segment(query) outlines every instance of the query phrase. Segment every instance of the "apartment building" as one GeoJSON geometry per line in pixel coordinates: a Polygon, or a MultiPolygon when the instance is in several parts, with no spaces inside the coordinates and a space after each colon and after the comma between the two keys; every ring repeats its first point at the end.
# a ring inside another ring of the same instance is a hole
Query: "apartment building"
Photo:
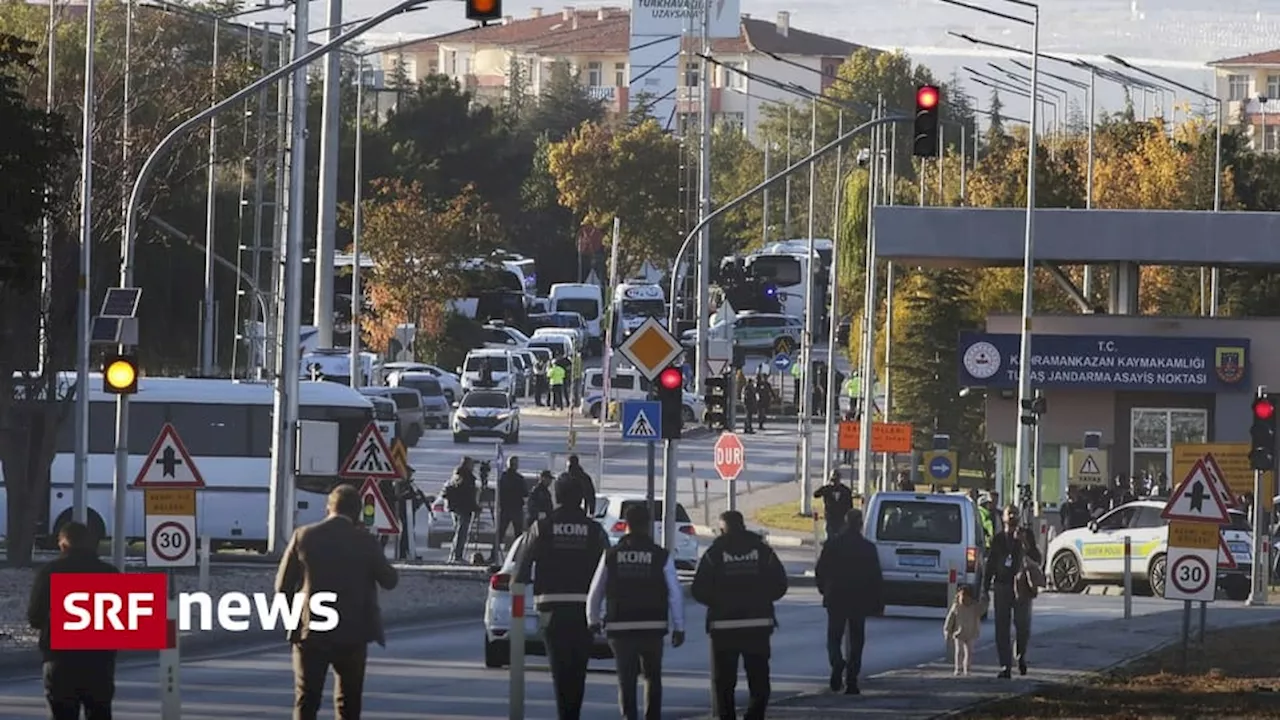
{"type": "MultiPolygon", "coordinates": [[[[520,77],[527,93],[538,94],[554,62],[567,61],[578,74],[591,96],[600,100],[611,115],[628,112],[631,77],[629,68],[630,12],[617,6],[588,9],[565,7],[551,14],[535,7],[529,17],[505,17],[501,23],[470,28],[379,49],[382,66],[389,77],[398,65],[411,81],[436,72],[450,76],[484,102],[500,98],[508,92],[513,75],[520,77]]],[[[736,72],[730,67],[816,92],[829,87],[838,68],[859,46],[844,40],[794,28],[789,12],[779,12],[773,22],[742,14],[739,37],[713,40],[712,53],[725,67],[713,68],[710,107],[715,121],[734,125],[753,135],[765,104],[803,102],[802,98],[736,72]]],[[[700,60],[691,54],[679,69],[677,112],[686,117],[699,111],[700,60]]]]}
{"type": "Polygon", "coordinates": [[[1245,132],[1255,150],[1274,152],[1280,149],[1280,48],[1248,55],[1212,61],[1207,65],[1215,71],[1216,96],[1224,101],[1224,123],[1233,126],[1245,125],[1245,132]]]}

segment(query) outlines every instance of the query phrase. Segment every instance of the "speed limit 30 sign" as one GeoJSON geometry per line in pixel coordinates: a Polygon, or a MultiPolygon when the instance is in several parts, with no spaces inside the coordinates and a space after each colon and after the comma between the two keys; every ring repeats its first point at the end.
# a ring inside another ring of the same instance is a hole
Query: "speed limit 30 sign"
{"type": "Polygon", "coordinates": [[[1169,547],[1166,561],[1165,598],[1169,599],[1208,602],[1213,602],[1216,596],[1218,549],[1209,550],[1201,548],[1169,547]]]}
{"type": "Polygon", "coordinates": [[[192,567],[196,565],[195,539],[195,517],[191,515],[146,515],[146,563],[148,567],[192,567]]]}

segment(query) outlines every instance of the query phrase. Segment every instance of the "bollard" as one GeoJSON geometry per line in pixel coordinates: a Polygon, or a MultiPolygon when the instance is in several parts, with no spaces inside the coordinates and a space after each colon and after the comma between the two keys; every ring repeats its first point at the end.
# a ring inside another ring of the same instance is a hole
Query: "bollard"
{"type": "Polygon", "coordinates": [[[198,589],[202,592],[208,592],[210,583],[211,540],[207,534],[201,537],[199,553],[197,557],[198,565],[198,589]]]}
{"type": "Polygon", "coordinates": [[[413,509],[412,500],[406,500],[405,502],[409,503],[406,514],[406,527],[401,529],[407,533],[408,556],[404,561],[411,562],[416,562],[419,558],[418,551],[416,545],[416,516],[417,510],[413,509]]]}
{"type": "Polygon", "coordinates": [[[1131,619],[1132,613],[1132,562],[1131,539],[1129,536],[1125,536],[1123,546],[1123,573],[1124,617],[1126,620],[1131,619]]]}
{"type": "Polygon", "coordinates": [[[179,671],[180,665],[177,596],[176,587],[172,575],[167,574],[167,593],[169,597],[167,605],[167,648],[159,651],[160,707],[160,720],[180,720],[181,716],[180,678],[179,671]]]}
{"type": "MultiPolygon", "coordinates": [[[[959,585],[959,575],[956,568],[953,564],[949,570],[948,578],[947,597],[947,604],[948,612],[955,603],[959,585]]],[[[944,637],[944,652],[949,654],[952,652],[951,641],[951,637],[944,637]]]]}
{"type": "Polygon", "coordinates": [[[524,702],[525,678],[525,584],[517,582],[510,582],[511,602],[510,625],[508,634],[509,646],[509,720],[523,720],[525,713],[524,702]]]}

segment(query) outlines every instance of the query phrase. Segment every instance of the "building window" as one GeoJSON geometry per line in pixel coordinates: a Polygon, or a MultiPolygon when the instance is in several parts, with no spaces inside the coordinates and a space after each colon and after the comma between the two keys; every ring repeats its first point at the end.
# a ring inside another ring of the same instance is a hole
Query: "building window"
{"type": "Polygon", "coordinates": [[[456,51],[449,51],[448,68],[448,74],[451,76],[456,76],[458,68],[458,59],[456,51]]]}
{"type": "Polygon", "coordinates": [[[1269,99],[1275,99],[1280,98],[1280,75],[1268,75],[1266,79],[1266,91],[1265,96],[1269,99]]]}
{"type": "Polygon", "coordinates": [[[1166,481],[1172,470],[1172,457],[1174,445],[1206,443],[1208,434],[1208,412],[1200,409],[1167,409],[1133,408],[1131,412],[1131,474],[1140,477],[1148,476],[1157,481],[1164,474],[1166,481]]]}
{"type": "Polygon", "coordinates": [[[746,78],[740,71],[745,70],[745,63],[740,61],[726,61],[721,71],[723,77],[722,86],[740,91],[744,91],[746,87],[746,78]]]}
{"type": "Polygon", "coordinates": [[[684,75],[684,86],[692,88],[697,87],[699,83],[700,68],[699,64],[690,62],[685,64],[684,75]]]}
{"type": "Polygon", "coordinates": [[[625,62],[615,63],[614,70],[615,73],[614,82],[615,87],[623,87],[627,85],[626,76],[626,68],[627,66],[625,62]]]}
{"type": "Polygon", "coordinates": [[[823,64],[822,71],[823,75],[833,78],[837,76],[840,65],[840,62],[824,62],[823,64]]]}
{"type": "Polygon", "coordinates": [[[1249,78],[1247,75],[1233,74],[1227,76],[1228,92],[1228,101],[1238,101],[1245,100],[1249,93],[1249,78]]]}
{"type": "Polygon", "coordinates": [[[716,121],[717,125],[726,130],[732,130],[737,132],[741,132],[744,126],[744,113],[740,112],[727,112],[717,114],[716,121]]]}
{"type": "Polygon", "coordinates": [[[471,74],[471,58],[468,56],[464,56],[462,59],[461,72],[462,75],[467,75],[471,74]]]}
{"type": "Polygon", "coordinates": [[[600,62],[589,62],[587,68],[587,85],[593,87],[602,85],[602,66],[600,62]]]}

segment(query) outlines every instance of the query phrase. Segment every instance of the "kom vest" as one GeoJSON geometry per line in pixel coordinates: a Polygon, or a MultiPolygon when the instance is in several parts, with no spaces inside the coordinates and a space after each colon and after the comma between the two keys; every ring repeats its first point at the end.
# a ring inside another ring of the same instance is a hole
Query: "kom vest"
{"type": "Polygon", "coordinates": [[[549,610],[557,606],[570,605],[585,605],[590,584],[602,552],[608,547],[608,541],[599,525],[586,515],[579,506],[558,508],[537,523],[533,550],[536,565],[534,575],[534,605],[539,610],[549,610]]]}
{"type": "Polygon", "coordinates": [[[605,630],[609,636],[638,633],[665,635],[668,629],[668,591],[665,574],[669,553],[648,538],[627,535],[604,554],[607,571],[605,630]]]}
{"type": "Polygon", "coordinates": [[[707,611],[707,631],[714,634],[739,631],[771,632],[775,625],[775,618],[772,598],[768,596],[765,587],[768,583],[767,571],[772,557],[772,550],[762,542],[715,543],[706,553],[712,556],[716,598],[707,611]]]}

